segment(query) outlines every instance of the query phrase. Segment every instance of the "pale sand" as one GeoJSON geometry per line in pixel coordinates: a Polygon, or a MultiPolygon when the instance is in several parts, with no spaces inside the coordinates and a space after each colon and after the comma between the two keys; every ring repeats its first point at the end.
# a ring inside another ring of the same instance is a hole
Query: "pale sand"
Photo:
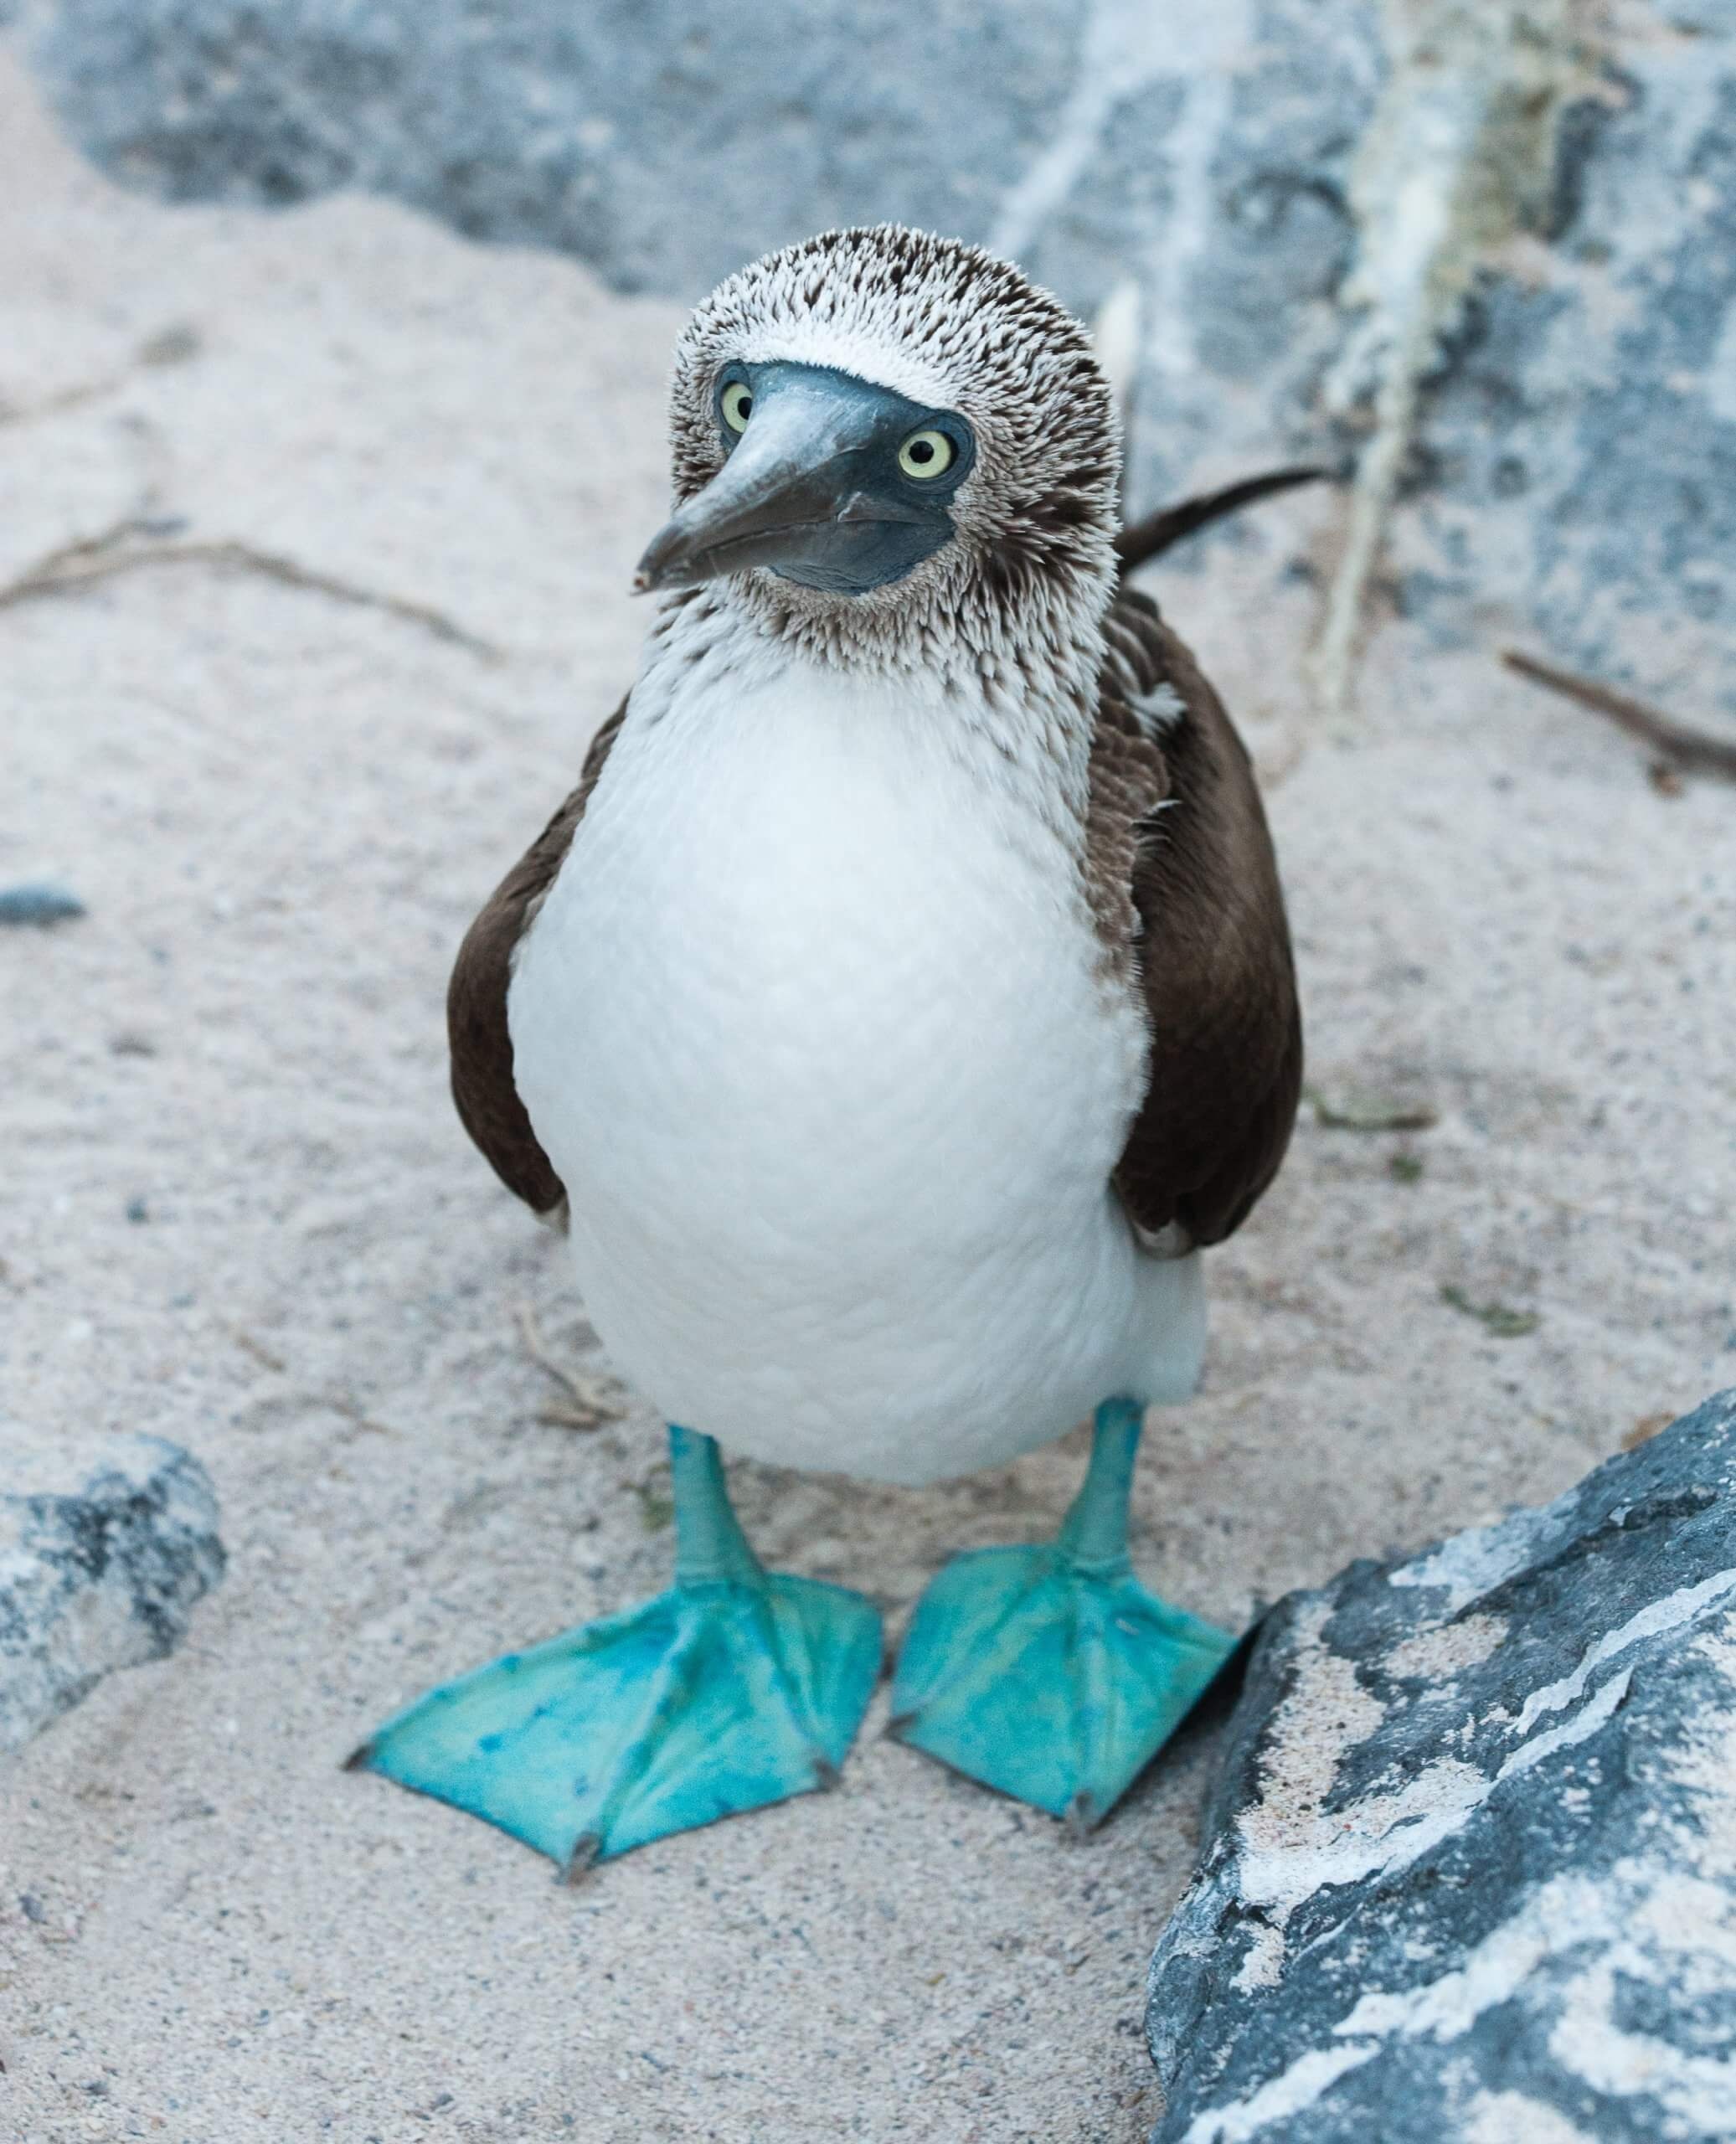
{"type": "MultiPolygon", "coordinates": [[[[451,951],[476,901],[548,812],[627,679],[643,620],[626,580],[662,504],[662,379],[677,309],[612,298],[562,260],[472,248],[394,208],[346,199],[279,218],[152,208],[111,191],[54,140],[15,73],[0,71],[0,575],[140,506],[443,610],[507,652],[495,667],[404,621],[231,572],[177,567],[0,611],[0,880],[60,875],[89,901],[85,922],[4,936],[3,1406],[48,1431],[89,1421],[156,1430],[198,1451],[219,1483],[232,1566],[177,1657],[112,1679],[23,1755],[0,1814],[0,2132],[12,2139],[717,2139],[1137,2140],[1159,2105],[1139,2031],[1144,1962],[1192,1858],[1204,1763],[1196,1737],[1087,1846],[880,1738],[883,1693],[840,1790],[632,1855],[568,1893],[526,1849],[451,1812],[337,1768],[363,1730],[431,1679],[662,1584],[656,1426],[642,1416],[590,1437],[538,1421],[553,1389],[519,1345],[513,1306],[533,1304],[553,1347],[576,1359],[580,1327],[555,1240],[531,1226],[465,1143],[446,1097],[440,998],[451,951]],[[181,322],[201,342],[185,363],[139,368],[137,346],[181,322]],[[54,415],[51,397],[103,379],[116,384],[54,415]]],[[[1412,1139],[1302,1128],[1281,1184],[1211,1269],[1217,1318],[1208,1394],[1156,1426],[1137,1495],[1141,1562],[1174,1598],[1232,1623],[1285,1588],[1567,1485],[1647,1417],[1736,1379],[1728,1224],[1736,1106],[1736,847],[1728,789],[1655,794],[1624,740],[1499,673],[1480,651],[1420,663],[1385,629],[1356,743],[1316,740],[1272,800],[1297,926],[1317,1082],[1426,1093],[1442,1121],[1412,1139]],[[1542,1313],[1533,1337],[1499,1341],[1440,1299],[1443,1282],[1542,1313]],[[1388,1173],[1400,1146],[1425,1157],[1420,1183],[1388,1173]]],[[[770,1558],[874,1590],[896,1620],[952,1547],[1038,1535],[1062,1510],[1081,1459],[1079,1439],[1000,1474],[914,1494],[736,1468],[743,1515],[770,1558]]],[[[1320,501],[1267,512],[1213,575],[1156,583],[1279,762],[1301,703],[1291,678],[1312,599],[1275,568],[1333,518],[1320,501]]]]}

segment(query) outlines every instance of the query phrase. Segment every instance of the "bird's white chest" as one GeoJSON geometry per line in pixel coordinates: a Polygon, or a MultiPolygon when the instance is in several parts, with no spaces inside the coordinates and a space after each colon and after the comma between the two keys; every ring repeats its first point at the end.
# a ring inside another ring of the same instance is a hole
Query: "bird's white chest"
{"type": "Polygon", "coordinates": [[[591,1316],[617,1360],[666,1412],[765,1457],[906,1478],[978,1463],[1053,1435],[1098,1398],[1096,1367],[1050,1375],[1069,1322],[1105,1308],[1093,1295],[1125,1288],[1130,1242],[1108,1184],[1141,1089],[1144,1036],[1131,1011],[1105,992],[1072,856],[946,742],[945,709],[893,706],[850,681],[806,672],[623,728],[557,882],[522,948],[509,1002],[517,1080],[538,1133],[569,1191],[574,1252],[591,1316]]]}

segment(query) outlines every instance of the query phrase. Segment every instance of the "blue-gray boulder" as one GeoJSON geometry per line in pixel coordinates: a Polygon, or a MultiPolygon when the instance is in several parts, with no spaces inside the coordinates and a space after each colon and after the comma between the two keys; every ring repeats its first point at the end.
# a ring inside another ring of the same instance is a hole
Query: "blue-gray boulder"
{"type": "MultiPolygon", "coordinates": [[[[1137,0],[522,0],[508,8],[449,0],[23,0],[21,35],[70,134],[116,178],[178,200],[229,198],[283,206],[344,187],[389,193],[477,237],[551,245],[581,256],[619,288],[691,296],[765,248],[838,223],[903,219],[1009,252],[1087,314],[1125,281],[1137,288],[1136,423],[1129,496],[1136,509],[1272,461],[1308,456],[1356,461],[1361,502],[1342,558],[1288,562],[1330,583],[1317,676],[1336,702],[1377,579],[1435,642],[1522,638],[1540,653],[1666,701],[1684,719],[1736,710],[1736,8],[1732,0],[1656,0],[1648,8],[1596,12],[1557,0],[1232,0],[1167,8],[1137,0]]],[[[1206,544],[1260,541],[1231,529],[1206,544]]]]}
{"type": "Polygon", "coordinates": [[[1478,275],[1423,394],[1410,475],[1415,512],[1404,518],[1399,601],[1445,639],[1462,641],[1486,628],[1481,607],[1506,584],[1519,592],[1532,644],[1609,682],[1649,694],[1683,720],[1736,712],[1736,7],[1728,0],[1680,0],[1656,9],[1660,19],[1608,48],[1595,80],[1561,112],[1547,239],[1478,275]]]}
{"type": "Polygon", "coordinates": [[[193,1605],[221,1578],[224,1567],[215,1496],[206,1471],[190,1453],[162,1439],[130,1433],[30,1436],[18,1425],[0,1423],[0,1753],[16,1750],[54,1718],[75,1706],[107,1672],[166,1656],[185,1636],[193,1605]]]}
{"type": "Polygon", "coordinates": [[[1736,2133],[1736,1392],[1727,1392],[1555,1502],[1456,1537],[1403,1563],[1354,1564],[1324,1589],[1289,1595],[1261,1627],[1230,1727],[1198,1871],[1151,1965],[1147,2030],[1168,2103],[1153,2144],[1726,2144],[1736,2133]]]}
{"type": "Polygon", "coordinates": [[[832,225],[894,219],[982,242],[1015,256],[1088,315],[1126,278],[1143,291],[1140,497],[1182,480],[1203,452],[1232,459],[1331,441],[1317,390],[1347,327],[1339,296],[1359,243],[1349,181],[1388,67],[1373,0],[1227,0],[1209,8],[1156,8],[1141,0],[1016,0],[991,10],[954,0],[626,0],[581,8],[543,0],[503,8],[435,0],[29,0],[29,53],[71,137],[115,178],[173,200],[238,199],[279,208],[348,187],[406,200],[476,238],[554,246],[591,263],[616,288],[693,296],[758,253],[832,225]]]}
{"type": "Polygon", "coordinates": [[[749,257],[815,229],[868,214],[980,234],[1061,117],[1089,6],[1086,0],[1007,7],[990,19],[963,0],[521,0],[511,8],[432,0],[52,0],[38,8],[34,55],[76,140],[116,176],[176,199],[240,198],[278,207],[348,186],[387,193],[431,211],[472,236],[554,246],[594,263],[618,288],[699,293],[749,257]]]}

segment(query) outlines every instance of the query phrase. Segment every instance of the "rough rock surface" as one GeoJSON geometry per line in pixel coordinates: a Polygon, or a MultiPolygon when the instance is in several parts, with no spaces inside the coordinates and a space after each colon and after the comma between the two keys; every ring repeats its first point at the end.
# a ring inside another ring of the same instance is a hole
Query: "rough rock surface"
{"type": "MultiPolygon", "coordinates": [[[[1571,663],[1697,711],[1736,713],[1736,5],[1719,0],[1248,0],[1165,10],[1131,0],[1020,0],[985,16],[961,0],[664,0],[578,9],[549,0],[498,10],[458,0],[29,0],[19,12],[33,56],[72,136],[113,175],[174,199],[239,198],[280,206],[346,186],[391,193],[478,236],[553,245],[580,255],[620,287],[693,296],[747,256],[833,222],[896,218],[962,234],[1013,254],[1088,312],[1127,278],[1137,287],[1136,506],[1283,453],[1352,454],[1360,470],[1346,542],[1312,567],[1332,583],[1316,671],[1323,698],[1343,698],[1395,505],[1389,585],[1435,641],[1518,633],[1571,663]]],[[[1270,539],[1247,528],[1214,539],[1260,549],[1270,539]]]]}
{"type": "Polygon", "coordinates": [[[1601,1467],[1558,1502],[1459,1535],[1405,1563],[1353,1564],[1326,1589],[1290,1595],[1265,1623],[1229,1734],[1200,1868],[1153,1959],[1147,2030],[1169,2100],[1153,2144],[1713,2144],[1736,2134],[1736,1390],[1601,1467]]]}
{"type": "Polygon", "coordinates": [[[1417,510],[1399,522],[1399,600],[1437,634],[1464,636],[1485,629],[1488,600],[1506,585],[1522,595],[1522,616],[1542,643],[1578,667],[1661,698],[1681,717],[1736,711],[1736,7],[1728,0],[1673,0],[1629,13],[1629,28],[1559,114],[1553,192],[1538,242],[1517,244],[1479,272],[1422,397],[1412,470],[1417,510]]]}
{"type": "Polygon", "coordinates": [[[574,9],[555,0],[484,10],[461,0],[34,0],[31,52],[74,138],[112,175],[173,199],[241,198],[277,207],[353,185],[394,194],[479,237],[553,245],[591,262],[618,287],[695,296],[748,257],[828,224],[891,218],[958,234],[1015,255],[1087,312],[1129,276],[1143,286],[1152,482],[1167,482],[1206,451],[1229,467],[1291,430],[1320,436],[1317,384],[1344,327],[1333,302],[1357,250],[1348,178],[1387,64],[1369,0],[1234,0],[1213,8],[1153,10],[1136,0],[1022,0],[984,15],[962,0],[725,0],[574,9]]]}
{"type": "Polygon", "coordinates": [[[0,1425],[0,1752],[18,1749],[54,1718],[75,1706],[107,1672],[164,1656],[181,1642],[193,1605],[222,1575],[225,1557],[218,1536],[217,1502],[205,1469],[188,1451],[157,1437],[117,1433],[36,1439],[15,1425],[0,1425]]]}
{"type": "Polygon", "coordinates": [[[980,232],[1061,119],[1088,8],[1084,0],[1050,0],[1001,9],[991,31],[966,0],[911,7],[909,1],[618,0],[585,8],[552,0],[497,8],[463,0],[277,0],[268,8],[242,0],[58,0],[39,9],[38,58],[79,141],[117,175],[175,198],[241,198],[276,206],[347,186],[385,192],[439,214],[470,235],[554,245],[591,261],[620,287],[698,293],[744,259],[794,234],[868,213],[980,232]]]}

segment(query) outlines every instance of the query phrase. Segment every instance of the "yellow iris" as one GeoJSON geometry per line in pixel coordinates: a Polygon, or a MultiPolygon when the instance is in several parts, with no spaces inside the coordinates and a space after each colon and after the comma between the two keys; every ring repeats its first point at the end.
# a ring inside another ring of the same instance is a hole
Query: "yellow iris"
{"type": "Polygon", "coordinates": [[[938,429],[925,429],[909,436],[900,447],[898,458],[899,468],[907,476],[918,480],[932,479],[947,472],[957,456],[953,441],[938,429]]]}

